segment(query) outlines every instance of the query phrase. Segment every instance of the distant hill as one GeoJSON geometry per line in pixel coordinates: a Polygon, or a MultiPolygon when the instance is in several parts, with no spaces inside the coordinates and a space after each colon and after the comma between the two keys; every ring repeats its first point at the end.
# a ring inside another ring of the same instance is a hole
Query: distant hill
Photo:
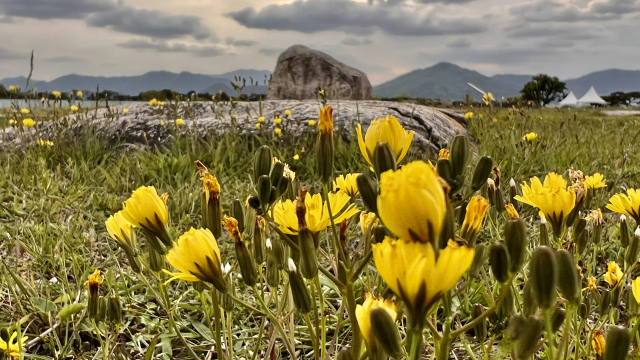
{"type": "Polygon", "coordinates": [[[586,93],[592,85],[600,95],[607,95],[617,91],[627,92],[636,91],[640,91],[640,70],[630,70],[610,69],[591,73],[575,79],[565,80],[568,91],[573,91],[576,96],[580,97],[586,93]]]}
{"type": "Polygon", "coordinates": [[[392,97],[404,95],[421,98],[463,100],[467,94],[471,94],[474,98],[479,99],[481,95],[466,84],[469,82],[485,91],[491,92],[498,99],[505,97],[518,95],[520,88],[515,86],[503,83],[472,70],[466,69],[454,64],[443,62],[428,68],[416,70],[374,87],[374,95],[381,97],[392,97]]]}
{"type": "MultiPolygon", "coordinates": [[[[152,71],[139,76],[105,77],[84,76],[75,74],[63,76],[50,81],[43,81],[31,80],[30,88],[36,87],[41,91],[47,91],[56,90],[65,92],[78,89],[92,91],[100,84],[100,90],[109,90],[128,95],[136,95],[142,92],[151,90],[172,89],[180,93],[186,93],[190,91],[205,92],[209,89],[217,92],[221,89],[231,95],[236,95],[230,84],[236,74],[241,77],[247,77],[247,86],[244,92],[248,94],[252,88],[249,84],[249,76],[253,77],[255,81],[263,86],[253,86],[253,94],[266,94],[266,88],[264,84],[264,75],[270,76],[271,72],[267,71],[241,69],[233,72],[216,75],[195,74],[188,72],[175,73],[164,71],[152,71]]],[[[26,77],[1,79],[0,83],[6,86],[17,85],[24,88],[26,84],[26,77]]]]}
{"type": "Polygon", "coordinates": [[[532,80],[533,75],[528,75],[506,74],[499,74],[491,76],[491,78],[504,84],[512,86],[518,89],[522,89],[526,83],[532,80]]]}

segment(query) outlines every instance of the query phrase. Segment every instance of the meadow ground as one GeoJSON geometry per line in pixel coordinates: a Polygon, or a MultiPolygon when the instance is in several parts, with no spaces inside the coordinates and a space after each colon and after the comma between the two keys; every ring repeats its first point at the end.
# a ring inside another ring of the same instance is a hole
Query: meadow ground
{"type": "MultiPolygon", "coordinates": [[[[251,180],[253,151],[265,144],[296,173],[296,181],[320,192],[315,154],[317,128],[310,128],[306,137],[246,138],[234,133],[206,140],[182,137],[166,148],[126,144],[111,145],[95,134],[70,141],[62,137],[51,146],[33,144],[25,148],[1,150],[0,157],[0,326],[17,330],[27,337],[24,356],[32,359],[154,358],[190,358],[192,349],[200,358],[217,358],[214,352],[218,329],[231,358],[255,359],[286,352],[274,328],[261,313],[236,304],[223,308],[221,330],[212,325],[215,311],[210,293],[186,281],[174,281],[165,287],[157,284],[170,276],[143,269],[144,277],[132,272],[122,251],[106,232],[105,220],[122,208],[122,203],[141,185],[152,185],[169,196],[170,235],[175,238],[192,227],[199,227],[202,185],[194,162],[200,159],[220,181],[223,213],[231,213],[231,201],[255,194],[251,180]],[[124,315],[121,322],[94,322],[87,316],[85,282],[94,269],[101,269],[105,280],[100,289],[102,296],[120,298],[124,315]]],[[[640,133],[640,116],[610,117],[591,109],[474,109],[469,128],[474,165],[482,155],[490,155],[501,172],[503,193],[508,194],[510,177],[518,184],[551,171],[563,174],[570,168],[582,170],[586,176],[601,172],[608,181],[607,187],[594,191],[585,209],[602,208],[606,222],[605,239],[592,255],[576,256],[583,269],[583,288],[589,275],[597,278],[603,294],[609,287],[602,279],[610,260],[620,261],[622,251],[616,236],[618,216],[605,209],[610,196],[627,188],[640,188],[640,153],[637,149],[640,133]],[[538,136],[531,142],[522,141],[523,136],[534,131],[538,136]]],[[[322,342],[330,355],[351,342],[350,325],[337,287],[324,276],[319,276],[323,312],[314,311],[310,321],[323,331],[322,342]]],[[[302,359],[316,347],[304,318],[292,310],[284,280],[279,288],[261,287],[266,302],[279,319],[302,359]]],[[[477,341],[473,334],[457,339],[452,346],[462,357],[480,357],[486,352],[505,355],[511,352],[510,340],[505,336],[506,320],[500,317],[490,319],[487,340],[477,341]]],[[[499,295],[487,261],[480,276],[465,282],[469,289],[453,301],[459,313],[456,321],[467,323],[473,303],[480,302],[488,308],[499,295]]],[[[614,322],[629,328],[634,317],[623,304],[600,322],[581,318],[581,342],[570,346],[592,354],[594,331],[614,322]]],[[[336,140],[336,174],[370,171],[360,152],[357,140],[353,135],[349,143],[336,140]]],[[[504,214],[490,214],[477,242],[490,244],[501,239],[504,214]]],[[[371,261],[355,285],[357,303],[363,301],[363,289],[383,289],[371,261]]],[[[222,263],[229,262],[238,274],[234,244],[226,232],[219,241],[222,263]]],[[[523,204],[517,206],[533,239],[538,237],[537,210],[523,204]]],[[[253,291],[235,276],[235,296],[254,307],[260,307],[253,291]]],[[[436,160],[436,155],[412,148],[401,164],[417,159],[436,160]]],[[[517,314],[522,310],[521,286],[527,276],[524,270],[514,286],[517,314]]],[[[0,127],[7,127],[16,114],[0,112],[0,127]]],[[[425,331],[427,351],[433,350],[433,338],[425,331]]],[[[444,319],[439,311],[432,316],[439,329],[444,319]]],[[[314,298],[319,296],[314,282],[308,282],[314,298]]],[[[36,113],[39,122],[53,115],[36,113]]],[[[352,226],[350,232],[357,233],[360,227],[352,226]]]]}

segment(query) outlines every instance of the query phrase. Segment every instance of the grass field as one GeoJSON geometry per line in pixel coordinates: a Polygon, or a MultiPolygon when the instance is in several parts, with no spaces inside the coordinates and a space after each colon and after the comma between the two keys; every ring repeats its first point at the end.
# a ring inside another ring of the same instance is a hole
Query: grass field
{"type": "MultiPolygon", "coordinates": [[[[268,145],[279,159],[289,164],[298,184],[309,186],[314,193],[321,193],[315,148],[317,129],[312,128],[306,136],[248,140],[234,133],[211,139],[179,138],[169,148],[124,144],[112,146],[95,134],[71,141],[62,135],[53,145],[7,149],[0,151],[0,282],[0,326],[26,336],[21,357],[37,359],[192,358],[291,358],[280,329],[301,358],[336,357],[339,350],[354,346],[350,299],[362,304],[365,292],[390,295],[368,254],[356,215],[347,230],[348,248],[355,260],[366,257],[362,272],[345,292],[324,274],[305,282],[315,305],[308,318],[294,309],[286,268],[279,270],[279,286],[267,285],[265,262],[260,264],[257,287],[247,286],[239,276],[240,270],[235,245],[226,230],[218,241],[222,263],[230,263],[236,300],[220,294],[221,307],[215,291],[203,289],[202,284],[178,280],[162,285],[171,276],[148,269],[148,246],[142,233],[138,233],[143,269],[139,275],[132,271],[124,252],[105,229],[106,218],[122,209],[122,203],[139,187],[147,184],[168,195],[169,233],[174,240],[192,227],[201,227],[202,183],[194,163],[200,159],[220,181],[222,213],[232,215],[232,201],[256,194],[253,184],[253,152],[261,145],[268,145]],[[88,312],[85,281],[98,268],[104,279],[98,293],[106,298],[117,298],[122,307],[122,320],[101,321],[88,312]],[[217,338],[222,338],[224,355],[220,353],[217,338]],[[282,329],[273,325],[276,318],[282,329]]],[[[570,167],[588,174],[601,173],[608,180],[606,187],[590,192],[582,211],[602,208],[605,219],[603,242],[590,241],[587,252],[576,253],[574,232],[557,240],[572,253],[582,270],[580,288],[587,288],[587,277],[594,276],[598,281],[596,291],[585,290],[579,303],[568,303],[560,292],[557,305],[566,310],[566,319],[557,335],[546,333],[535,350],[545,359],[593,358],[598,349],[592,339],[615,323],[630,330],[635,343],[637,316],[629,304],[631,279],[635,279],[637,256],[625,266],[625,249],[619,242],[618,216],[605,209],[611,195],[640,186],[640,154],[637,150],[640,117],[607,117],[594,110],[508,109],[473,108],[469,128],[472,158],[465,174],[469,183],[475,162],[484,154],[492,157],[501,174],[504,199],[509,202],[509,178],[518,184],[551,171],[566,175],[570,167]],[[618,290],[603,279],[609,261],[617,261],[628,274],[618,290]],[[598,306],[610,291],[617,297],[606,310],[599,311],[598,306]],[[538,135],[532,143],[521,140],[530,131],[538,135]]],[[[429,310],[428,319],[441,332],[449,325],[455,331],[471,321],[476,302],[484,309],[500,308],[485,320],[486,336],[480,336],[478,328],[457,336],[450,348],[460,358],[507,358],[521,350],[523,340],[507,330],[507,319],[523,312],[526,300],[523,287],[529,276],[530,262],[512,276],[507,287],[498,284],[487,260],[475,275],[466,274],[450,294],[429,310]]],[[[359,150],[357,137],[346,143],[336,137],[335,174],[371,172],[359,150]]],[[[503,239],[503,227],[508,218],[506,213],[490,210],[477,242],[488,246],[503,239]]],[[[530,241],[526,258],[539,246],[539,217],[531,206],[513,202],[525,220],[530,241]]],[[[320,232],[319,263],[334,273],[336,264],[331,230],[320,232]]],[[[437,335],[424,330],[424,353],[441,355],[437,335]]],[[[0,112],[0,126],[9,127],[9,120],[25,117],[14,112],[0,112]]],[[[401,165],[426,156],[413,147],[401,165]]],[[[401,319],[397,323],[402,340],[411,330],[410,324],[401,319]]],[[[265,238],[279,238],[274,225],[263,228],[265,238]]],[[[53,118],[52,113],[35,113],[37,122],[53,118]]],[[[538,310],[537,318],[551,317],[552,310],[538,310]]],[[[474,193],[465,186],[461,194],[468,198],[474,193]]],[[[365,209],[359,197],[353,200],[358,208],[365,209]]],[[[351,357],[374,356],[369,344],[369,352],[351,357]]],[[[401,356],[412,357],[407,339],[407,351],[401,356]]],[[[595,236],[589,223],[589,237],[595,236]]],[[[454,207],[466,204],[456,200],[454,207]]]]}

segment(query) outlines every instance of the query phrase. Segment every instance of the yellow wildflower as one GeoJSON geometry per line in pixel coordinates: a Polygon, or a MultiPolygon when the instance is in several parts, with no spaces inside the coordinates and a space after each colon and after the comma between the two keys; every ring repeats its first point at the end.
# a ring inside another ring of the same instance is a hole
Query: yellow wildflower
{"type": "Polygon", "coordinates": [[[83,93],[82,91],[78,91],[77,90],[76,95],[78,98],[82,98],[83,97],[83,93]]]}
{"type": "Polygon", "coordinates": [[[25,115],[30,113],[30,110],[25,108],[23,108],[20,110],[21,114],[24,114],[25,115]]]}
{"type": "Polygon", "coordinates": [[[183,125],[184,125],[184,120],[181,118],[177,118],[175,121],[176,125],[180,126],[183,125]]]}
{"type": "Polygon", "coordinates": [[[464,117],[468,120],[469,120],[473,117],[474,113],[472,112],[468,112],[464,114],[464,117]]]}
{"type": "Polygon", "coordinates": [[[324,108],[320,109],[319,114],[319,123],[318,128],[320,133],[324,134],[333,135],[333,126],[334,126],[332,113],[333,113],[332,107],[326,104],[324,108]]]}
{"type": "Polygon", "coordinates": [[[522,139],[525,140],[523,141],[531,142],[537,138],[537,134],[535,132],[532,132],[525,134],[522,139]]]}
{"type": "Polygon", "coordinates": [[[150,105],[148,106],[157,106],[158,104],[158,103],[157,99],[153,98],[155,99],[150,100],[148,104],[150,105]]]}
{"type": "Polygon", "coordinates": [[[27,337],[22,337],[19,342],[17,339],[18,333],[14,332],[9,339],[9,341],[7,342],[0,338],[0,349],[3,353],[11,358],[20,358],[21,354],[23,351],[20,346],[20,345],[24,346],[29,338],[27,337]]]}
{"type": "Polygon", "coordinates": [[[157,101],[157,105],[160,107],[163,107],[164,106],[164,102],[162,101],[157,101]]]}
{"type": "Polygon", "coordinates": [[[489,93],[484,94],[482,98],[482,101],[487,105],[489,105],[494,98],[492,94],[493,93],[487,92],[489,93]]]}
{"type": "MultiPolygon", "coordinates": [[[[306,208],[305,217],[309,229],[313,234],[323,230],[331,224],[326,201],[324,203],[320,194],[310,195],[308,192],[305,196],[304,203],[306,208]]],[[[287,234],[297,235],[298,231],[298,220],[296,212],[296,201],[287,200],[277,202],[274,206],[274,220],[279,226],[281,231],[287,234]]],[[[343,192],[329,193],[328,197],[334,219],[334,223],[340,223],[358,213],[360,211],[355,207],[355,203],[347,206],[351,199],[350,196],[343,192]]]]}
{"type": "Polygon", "coordinates": [[[122,112],[124,113],[122,114],[126,114],[125,115],[129,113],[129,109],[128,108],[124,108],[122,112]]]}
{"type": "Polygon", "coordinates": [[[519,218],[519,214],[515,208],[513,204],[509,203],[505,205],[507,212],[507,213],[510,218],[519,218]]]}
{"type": "Polygon", "coordinates": [[[640,224],[640,189],[628,189],[626,194],[616,194],[610,198],[610,204],[606,205],[607,209],[608,209],[621,214],[626,215],[633,217],[636,222],[640,224]]]}
{"type": "Polygon", "coordinates": [[[369,164],[373,167],[373,156],[375,148],[378,143],[387,143],[394,153],[398,164],[405,157],[410,147],[413,138],[414,132],[405,130],[399,122],[394,116],[386,116],[388,117],[372,120],[363,138],[362,127],[359,123],[356,129],[358,136],[358,141],[361,152],[369,164]]]}
{"type": "Polygon", "coordinates": [[[256,123],[256,127],[257,129],[261,129],[261,123],[256,123]]]}
{"type": "Polygon", "coordinates": [[[196,229],[192,228],[182,235],[173,244],[166,256],[167,261],[180,272],[172,273],[163,269],[164,272],[172,276],[167,282],[177,279],[193,282],[201,281],[210,283],[222,292],[226,291],[226,283],[223,278],[220,253],[217,241],[209,229],[196,229]]]}
{"type": "Polygon", "coordinates": [[[79,110],[78,106],[74,105],[72,105],[71,104],[70,109],[73,112],[77,112],[79,110]]]}
{"type": "Polygon", "coordinates": [[[16,92],[18,88],[17,87],[16,85],[10,85],[9,87],[9,91],[12,92],[16,92]]]}
{"type": "Polygon", "coordinates": [[[10,119],[8,123],[10,125],[14,125],[16,124],[16,120],[14,119],[10,119]]]}
{"type": "Polygon", "coordinates": [[[433,242],[441,231],[445,215],[446,201],[442,185],[433,167],[423,161],[414,161],[395,172],[389,171],[381,174],[380,187],[380,194],[377,201],[380,217],[385,226],[397,236],[408,241],[433,242]]]}
{"type": "Polygon", "coordinates": [[[595,277],[591,276],[590,275],[587,279],[587,287],[590,291],[595,292],[597,292],[597,281],[595,277]]]}
{"type": "Polygon", "coordinates": [[[482,225],[486,213],[490,206],[489,202],[483,197],[479,195],[475,195],[470,201],[467,206],[465,216],[460,233],[461,237],[471,243],[473,243],[482,225]]]}
{"type": "Polygon", "coordinates": [[[587,188],[591,189],[595,189],[605,187],[607,186],[606,181],[606,180],[603,175],[599,173],[595,173],[594,175],[590,176],[586,176],[585,181],[587,188]]]}
{"type": "MultiPolygon", "coordinates": [[[[360,213],[360,225],[362,233],[364,234],[371,223],[376,216],[376,214],[372,212],[366,212],[364,211],[360,213]]],[[[372,228],[378,225],[379,223],[379,219],[376,219],[375,223],[372,225],[372,228]]]]}
{"type": "Polygon", "coordinates": [[[296,153],[293,157],[294,162],[295,161],[298,161],[300,158],[301,157],[297,154],[296,153]]]}
{"type": "Polygon", "coordinates": [[[100,275],[100,271],[101,270],[97,269],[90,275],[89,275],[87,280],[84,285],[90,290],[95,289],[96,289],[102,284],[104,280],[103,279],[100,275]]]}
{"type": "Polygon", "coordinates": [[[595,330],[593,333],[592,346],[594,350],[598,355],[598,356],[602,356],[604,353],[606,346],[606,342],[602,330],[595,330]]]}
{"type": "Polygon", "coordinates": [[[624,274],[619,266],[615,261],[612,261],[608,263],[608,270],[607,272],[603,277],[606,282],[609,283],[610,287],[613,288],[619,283],[622,278],[624,274]]]}
{"type": "Polygon", "coordinates": [[[274,120],[274,124],[277,125],[281,124],[282,120],[280,117],[276,116],[274,120]]]}
{"type": "Polygon", "coordinates": [[[355,313],[358,324],[364,339],[368,344],[371,336],[371,325],[370,316],[373,309],[378,308],[384,309],[391,317],[395,321],[397,317],[397,310],[396,306],[391,299],[377,298],[372,297],[370,293],[366,293],[364,304],[356,306],[355,313]]]}
{"type": "Polygon", "coordinates": [[[37,123],[34,120],[30,118],[26,118],[25,120],[24,118],[22,122],[24,126],[28,127],[32,127],[37,123]]]}
{"type": "Polygon", "coordinates": [[[522,196],[518,195],[515,199],[526,204],[536,207],[543,213],[546,219],[552,223],[555,235],[560,236],[564,220],[571,212],[575,206],[576,200],[576,195],[573,189],[567,189],[567,182],[562,176],[550,171],[545,178],[543,184],[537,176],[530,179],[531,185],[524,183],[522,185],[522,196]]]}
{"type": "Polygon", "coordinates": [[[284,113],[286,114],[284,115],[288,117],[291,116],[291,111],[287,109],[286,109],[284,113]]]}
{"type": "Polygon", "coordinates": [[[282,131],[282,129],[278,128],[277,127],[274,131],[275,134],[279,136],[281,135],[282,131]]]}
{"type": "Polygon", "coordinates": [[[638,304],[640,304],[640,277],[636,277],[636,279],[632,280],[632,292],[635,299],[638,304]]]}
{"type": "Polygon", "coordinates": [[[447,149],[443,149],[445,148],[441,149],[440,150],[438,155],[438,159],[449,159],[450,155],[450,151],[447,149]]]}
{"type": "Polygon", "coordinates": [[[602,225],[604,221],[602,213],[600,209],[597,209],[593,210],[587,215],[586,220],[593,223],[593,225],[602,225]]]}
{"type": "Polygon", "coordinates": [[[258,119],[258,123],[264,123],[265,119],[263,116],[260,116],[258,119]]]}
{"type": "Polygon", "coordinates": [[[126,248],[135,249],[136,245],[136,237],[135,233],[133,229],[133,225],[122,215],[122,211],[120,211],[115,214],[110,216],[105,222],[106,229],[111,238],[117,242],[121,246],[126,248]]]}
{"type": "Polygon", "coordinates": [[[126,220],[130,222],[133,226],[141,228],[149,232],[159,238],[164,244],[171,245],[171,240],[167,233],[166,227],[169,219],[167,210],[164,202],[161,197],[157,194],[156,189],[152,186],[141,186],[133,192],[131,197],[124,202],[124,206],[122,214],[126,220]]]}
{"type": "Polygon", "coordinates": [[[356,181],[357,177],[361,174],[357,173],[351,173],[346,175],[341,175],[337,177],[333,185],[334,189],[339,189],[339,191],[343,192],[352,197],[358,195],[359,193],[356,181]]]}
{"type": "Polygon", "coordinates": [[[309,126],[315,126],[316,124],[316,120],[309,120],[308,123],[309,126]]]}
{"type": "Polygon", "coordinates": [[[59,91],[52,91],[51,94],[56,98],[60,98],[61,96],[61,92],[59,91]]]}

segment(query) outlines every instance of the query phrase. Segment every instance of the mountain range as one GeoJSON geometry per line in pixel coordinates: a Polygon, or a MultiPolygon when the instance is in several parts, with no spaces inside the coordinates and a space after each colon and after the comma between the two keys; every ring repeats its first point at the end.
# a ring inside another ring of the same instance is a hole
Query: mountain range
{"type": "MultiPolygon", "coordinates": [[[[66,92],[74,90],[94,91],[99,84],[101,90],[110,90],[126,95],[136,95],[142,92],[152,90],[172,89],[180,93],[185,93],[192,91],[214,94],[221,90],[230,95],[238,95],[230,84],[237,78],[247,78],[247,83],[243,93],[248,94],[267,94],[267,87],[264,81],[271,76],[271,71],[261,70],[242,69],[217,75],[196,74],[188,72],[174,73],[166,71],[153,71],[137,76],[103,77],[86,76],[73,74],[60,77],[50,81],[31,80],[30,88],[36,87],[40,91],[50,91],[55,90],[66,92]],[[250,78],[254,79],[254,87],[250,83],[250,78]]],[[[1,79],[0,83],[7,87],[11,85],[17,85],[24,89],[26,85],[26,77],[21,77],[1,79]]]]}
{"type": "MultiPolygon", "coordinates": [[[[471,83],[484,91],[491,92],[498,100],[502,97],[517,96],[525,84],[530,81],[533,75],[507,74],[494,75],[489,77],[472,70],[466,69],[454,64],[443,62],[428,68],[415,70],[384,83],[374,87],[374,95],[382,97],[392,97],[405,95],[420,98],[463,100],[468,93],[477,98],[481,95],[466,84],[471,83]]],[[[592,85],[600,95],[606,95],[618,91],[628,92],[633,91],[640,91],[640,70],[610,69],[591,73],[577,78],[563,80],[567,88],[566,92],[573,91],[577,97],[582,97],[592,85]]]]}

